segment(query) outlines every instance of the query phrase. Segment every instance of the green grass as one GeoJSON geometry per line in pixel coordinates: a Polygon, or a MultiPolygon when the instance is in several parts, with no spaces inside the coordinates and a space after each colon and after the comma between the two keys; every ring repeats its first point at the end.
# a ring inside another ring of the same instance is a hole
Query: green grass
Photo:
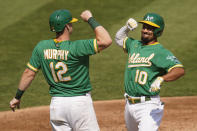
{"type": "MultiPolygon", "coordinates": [[[[197,65],[196,59],[197,53],[194,49],[197,49],[196,43],[197,37],[195,32],[197,27],[195,22],[197,19],[197,11],[195,6],[197,3],[195,0],[186,1],[182,0],[140,0],[127,0],[119,1],[110,0],[106,1],[102,0],[84,0],[66,1],[62,0],[54,1],[29,1],[21,0],[14,4],[8,1],[5,2],[0,0],[1,6],[0,11],[5,13],[0,14],[1,18],[0,31],[0,64],[1,62],[0,71],[0,110],[8,110],[9,101],[15,94],[21,75],[25,68],[34,47],[40,40],[54,37],[54,34],[49,31],[48,19],[50,15],[54,10],[62,8],[69,9],[74,17],[80,18],[80,13],[86,9],[90,9],[97,20],[101,24],[108,30],[113,38],[118,29],[124,25],[128,18],[132,17],[139,21],[143,18],[144,14],[148,12],[155,12],[160,14],[164,17],[166,24],[163,36],[159,40],[164,46],[173,52],[184,65],[186,70],[186,75],[182,78],[174,82],[165,83],[162,88],[161,92],[161,96],[182,96],[197,95],[197,88],[194,86],[197,85],[196,76],[197,71],[194,69],[197,65]],[[9,4],[9,9],[4,6],[9,4]]],[[[119,99],[123,98],[124,88],[123,90],[124,71],[127,55],[113,42],[112,46],[98,54],[90,57],[90,75],[93,88],[92,95],[94,100],[119,99]]],[[[25,93],[22,99],[21,108],[42,105],[48,105],[50,102],[50,97],[48,93],[48,86],[43,77],[41,71],[40,71],[28,90],[25,93]]],[[[74,31],[71,38],[72,40],[94,38],[94,33],[88,24],[82,21],[73,25],[74,31]]],[[[140,34],[141,24],[138,29],[128,35],[138,39],[140,38],[140,34]]]]}
{"type": "Polygon", "coordinates": [[[13,24],[18,21],[19,21],[24,17],[30,14],[35,11],[35,10],[52,1],[53,0],[41,0],[43,1],[37,0],[21,0],[17,1],[13,0],[6,1],[4,0],[0,0],[0,5],[1,19],[0,30],[6,30],[6,27],[13,24]]]}

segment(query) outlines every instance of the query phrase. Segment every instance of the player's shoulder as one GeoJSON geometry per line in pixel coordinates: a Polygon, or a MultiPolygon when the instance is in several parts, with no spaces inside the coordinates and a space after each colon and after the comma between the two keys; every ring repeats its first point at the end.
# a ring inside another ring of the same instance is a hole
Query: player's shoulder
{"type": "Polygon", "coordinates": [[[49,43],[53,43],[53,39],[48,39],[50,40],[42,40],[37,43],[34,48],[34,49],[39,50],[41,50],[45,47],[47,47],[51,44],[49,43]]]}
{"type": "Polygon", "coordinates": [[[94,41],[94,39],[84,39],[80,40],[70,41],[73,43],[86,43],[94,41]]]}
{"type": "Polygon", "coordinates": [[[52,39],[48,39],[50,40],[43,40],[39,41],[37,45],[47,44],[52,43],[55,41],[52,39]]]}
{"type": "Polygon", "coordinates": [[[135,39],[131,37],[127,37],[126,40],[127,42],[132,43],[138,44],[142,44],[143,43],[139,40],[135,39]]]}
{"type": "Polygon", "coordinates": [[[164,47],[161,43],[158,43],[157,46],[158,49],[159,47],[160,51],[170,51],[168,49],[164,47]]]}
{"type": "Polygon", "coordinates": [[[126,37],[125,40],[128,41],[139,41],[131,37],[126,37]]]}
{"type": "Polygon", "coordinates": [[[42,40],[37,43],[36,47],[40,47],[49,45],[55,42],[54,41],[53,39],[48,39],[50,40],[42,40]]]}
{"type": "Polygon", "coordinates": [[[82,40],[78,40],[72,41],[69,42],[71,47],[77,47],[84,46],[88,46],[94,43],[95,41],[96,43],[96,39],[86,39],[82,40]]]}
{"type": "Polygon", "coordinates": [[[171,51],[163,46],[160,42],[156,47],[156,52],[157,50],[158,54],[166,54],[171,53],[171,51]]]}
{"type": "Polygon", "coordinates": [[[142,45],[142,42],[139,40],[135,39],[131,37],[128,37],[123,41],[127,43],[125,44],[132,46],[136,45],[137,46],[142,45]]]}

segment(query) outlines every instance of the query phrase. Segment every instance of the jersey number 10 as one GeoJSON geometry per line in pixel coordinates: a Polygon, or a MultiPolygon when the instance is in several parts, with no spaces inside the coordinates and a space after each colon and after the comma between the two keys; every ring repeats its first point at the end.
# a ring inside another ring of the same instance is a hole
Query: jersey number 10
{"type": "Polygon", "coordinates": [[[52,61],[50,64],[50,67],[54,81],[57,82],[70,81],[71,79],[71,77],[70,76],[64,77],[63,76],[68,70],[67,65],[66,64],[62,62],[58,62],[58,63],[54,65],[52,61]],[[59,69],[56,74],[55,69],[59,69]]]}
{"type": "Polygon", "coordinates": [[[148,73],[144,71],[136,70],[135,82],[141,84],[139,85],[144,85],[147,81],[148,73]]]}

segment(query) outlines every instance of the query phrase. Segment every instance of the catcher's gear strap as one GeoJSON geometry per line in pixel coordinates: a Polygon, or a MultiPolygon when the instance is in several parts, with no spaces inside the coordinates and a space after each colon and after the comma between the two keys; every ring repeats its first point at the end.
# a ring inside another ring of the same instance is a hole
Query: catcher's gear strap
{"type": "Polygon", "coordinates": [[[121,47],[123,47],[123,44],[126,37],[127,37],[130,30],[126,27],[128,26],[124,26],[116,33],[115,40],[116,44],[120,46],[121,47]]]}

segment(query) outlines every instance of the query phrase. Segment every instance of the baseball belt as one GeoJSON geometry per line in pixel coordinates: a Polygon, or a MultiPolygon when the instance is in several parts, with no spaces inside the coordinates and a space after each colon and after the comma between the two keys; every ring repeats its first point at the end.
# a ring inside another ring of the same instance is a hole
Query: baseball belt
{"type": "Polygon", "coordinates": [[[126,98],[130,104],[142,103],[143,102],[151,100],[151,97],[149,96],[142,96],[144,97],[142,102],[142,97],[131,97],[127,95],[126,94],[126,98]]]}

